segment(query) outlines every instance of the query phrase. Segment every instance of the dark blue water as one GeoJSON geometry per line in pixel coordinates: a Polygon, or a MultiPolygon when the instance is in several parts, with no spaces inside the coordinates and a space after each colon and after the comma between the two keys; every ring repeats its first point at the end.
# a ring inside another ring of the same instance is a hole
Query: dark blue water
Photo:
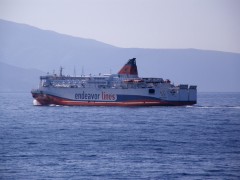
{"type": "Polygon", "coordinates": [[[240,93],[199,93],[198,105],[191,107],[140,107],[136,108],[112,107],[41,107],[32,105],[32,99],[30,93],[0,93],[0,179],[240,179],[240,93]]]}

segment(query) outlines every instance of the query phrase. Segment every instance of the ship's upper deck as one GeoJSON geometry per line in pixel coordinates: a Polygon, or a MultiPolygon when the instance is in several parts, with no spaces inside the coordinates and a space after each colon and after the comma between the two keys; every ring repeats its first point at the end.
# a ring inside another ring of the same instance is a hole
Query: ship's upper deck
{"type": "Polygon", "coordinates": [[[53,86],[54,87],[69,87],[73,88],[86,87],[110,88],[145,88],[155,86],[160,83],[170,83],[170,81],[169,80],[165,81],[161,78],[142,78],[134,76],[129,75],[113,74],[106,74],[108,75],[98,76],[84,76],[76,77],[60,75],[53,75],[41,76],[40,79],[40,86],[45,87],[53,86]]]}
{"type": "MultiPolygon", "coordinates": [[[[129,88],[151,88],[159,86],[164,86],[170,88],[178,88],[182,89],[189,85],[182,86],[184,85],[175,86],[171,84],[170,80],[164,80],[161,78],[142,78],[138,76],[138,72],[135,58],[132,58],[123,66],[117,74],[107,74],[96,76],[90,76],[92,75],[87,76],[81,75],[83,76],[65,76],[62,71],[63,69],[61,66],[59,75],[55,74],[52,75],[40,76],[40,82],[39,87],[48,87],[71,88],[87,88],[85,87],[94,88],[124,88],[122,89],[129,88]]],[[[192,89],[196,88],[196,86],[191,86],[192,89]]]]}

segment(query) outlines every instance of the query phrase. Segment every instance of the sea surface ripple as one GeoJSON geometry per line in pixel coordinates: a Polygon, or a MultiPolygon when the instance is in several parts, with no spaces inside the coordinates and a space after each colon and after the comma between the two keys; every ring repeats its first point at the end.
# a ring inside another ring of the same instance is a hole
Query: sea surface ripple
{"type": "Polygon", "coordinates": [[[0,179],[129,179],[240,179],[240,93],[199,93],[198,104],[194,106],[174,107],[101,107],[33,106],[30,93],[0,93],[1,102],[0,107],[0,179]]]}

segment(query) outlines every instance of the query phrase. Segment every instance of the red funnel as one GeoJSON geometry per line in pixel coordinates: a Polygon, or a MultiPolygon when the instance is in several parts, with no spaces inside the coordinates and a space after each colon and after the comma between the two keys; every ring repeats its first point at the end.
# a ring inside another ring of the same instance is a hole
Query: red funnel
{"type": "Polygon", "coordinates": [[[134,75],[138,76],[138,72],[136,62],[136,58],[131,58],[133,59],[129,59],[129,60],[122,68],[118,73],[118,74],[123,75],[134,75]]]}

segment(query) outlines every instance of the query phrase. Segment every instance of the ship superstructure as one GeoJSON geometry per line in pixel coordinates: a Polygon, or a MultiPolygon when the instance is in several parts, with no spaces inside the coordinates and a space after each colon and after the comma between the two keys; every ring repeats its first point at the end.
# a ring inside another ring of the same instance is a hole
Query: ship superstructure
{"type": "Polygon", "coordinates": [[[33,97],[38,105],[56,105],[79,106],[152,106],[161,106],[192,105],[197,103],[197,87],[192,85],[181,84],[177,86],[173,85],[169,80],[164,80],[161,78],[143,78],[139,77],[135,58],[128,61],[117,74],[109,74],[98,76],[83,76],[79,77],[63,76],[61,67],[59,75],[48,75],[40,77],[40,81],[39,88],[31,91],[33,97]]]}

